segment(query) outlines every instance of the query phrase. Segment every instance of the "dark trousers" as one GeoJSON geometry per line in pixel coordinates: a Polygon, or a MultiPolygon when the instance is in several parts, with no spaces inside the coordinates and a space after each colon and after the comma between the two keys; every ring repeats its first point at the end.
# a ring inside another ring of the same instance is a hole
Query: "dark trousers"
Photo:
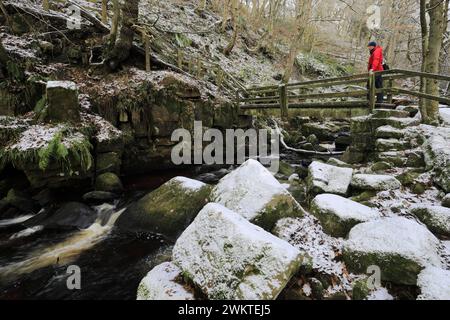
{"type": "MultiPolygon", "coordinates": [[[[383,87],[383,79],[381,74],[376,74],[375,77],[375,88],[378,89],[382,89],[383,87]]],[[[384,99],[384,93],[380,92],[382,93],[377,93],[377,98],[376,102],[379,103],[383,103],[384,99]]],[[[367,86],[368,89],[370,89],[370,81],[368,81],[367,86]]],[[[369,101],[370,97],[369,94],[368,94],[367,98],[369,101]]]]}

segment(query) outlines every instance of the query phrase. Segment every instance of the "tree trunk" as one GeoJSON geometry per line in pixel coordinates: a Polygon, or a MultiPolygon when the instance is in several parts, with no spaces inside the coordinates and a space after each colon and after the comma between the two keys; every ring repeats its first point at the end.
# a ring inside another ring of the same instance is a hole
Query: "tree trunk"
{"type": "Polygon", "coordinates": [[[233,30],[233,35],[231,40],[227,46],[223,51],[223,54],[227,56],[230,55],[236,43],[237,38],[239,30],[238,17],[239,19],[239,0],[232,0],[232,3],[233,7],[232,12],[233,30]]]}
{"type": "Polygon", "coordinates": [[[283,83],[288,83],[291,77],[293,71],[294,63],[301,45],[304,34],[308,23],[311,16],[312,6],[312,0],[297,0],[297,4],[296,31],[296,36],[291,45],[290,51],[287,60],[284,74],[282,79],[283,83]]]}
{"type": "MultiPolygon", "coordinates": [[[[123,61],[124,62],[129,56],[135,34],[134,27],[138,23],[139,7],[139,0],[127,0],[122,3],[120,7],[122,22],[119,37],[116,41],[118,24],[118,14],[116,8],[113,20],[113,27],[111,33],[110,42],[113,47],[108,53],[105,62],[109,69],[113,71],[117,69],[123,61]]],[[[115,0],[114,5],[118,8],[118,0],[115,0]]]]}
{"type": "MultiPolygon", "coordinates": [[[[426,56],[428,49],[428,24],[426,16],[427,4],[427,0],[420,0],[420,17],[421,31],[422,53],[422,62],[421,71],[425,73],[425,64],[426,56]]],[[[424,123],[426,119],[428,119],[426,106],[425,105],[425,100],[421,98],[419,102],[419,106],[421,113],[424,123]]],[[[426,78],[421,78],[420,92],[425,93],[426,78]]]]}
{"type": "MultiPolygon", "coordinates": [[[[445,21],[446,12],[447,8],[445,8],[444,1],[440,0],[431,0],[429,6],[429,11],[430,21],[428,41],[428,47],[425,56],[424,65],[423,67],[425,72],[430,73],[439,73],[440,61],[440,56],[443,40],[443,36],[444,24],[447,25],[447,21],[445,21]]],[[[439,119],[439,102],[429,100],[425,100],[423,109],[425,110],[426,114],[423,120],[425,123],[432,124],[438,123],[439,119]]],[[[425,93],[438,96],[439,94],[438,80],[427,79],[425,86],[425,93]]]]}

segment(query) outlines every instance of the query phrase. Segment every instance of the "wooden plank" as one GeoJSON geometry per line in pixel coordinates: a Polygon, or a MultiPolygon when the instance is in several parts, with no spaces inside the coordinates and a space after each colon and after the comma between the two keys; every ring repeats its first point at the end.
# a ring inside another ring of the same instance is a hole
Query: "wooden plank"
{"type": "Polygon", "coordinates": [[[241,99],[242,104],[243,103],[250,102],[263,102],[278,101],[280,100],[280,96],[273,96],[269,97],[263,97],[251,98],[247,98],[241,99]]]}
{"type": "MultiPolygon", "coordinates": [[[[304,109],[319,108],[329,109],[336,108],[368,108],[368,100],[359,100],[357,101],[350,101],[328,102],[321,102],[303,103],[289,104],[289,109],[299,109],[306,108],[304,109]]],[[[241,109],[246,110],[253,109],[251,110],[277,109],[281,108],[281,104],[255,104],[251,105],[245,105],[241,106],[241,109]]]]}
{"type": "Polygon", "coordinates": [[[408,70],[403,70],[399,69],[397,71],[406,75],[417,77],[423,77],[429,79],[439,80],[444,81],[450,81],[450,76],[443,75],[439,74],[435,74],[420,72],[408,70]]]}
{"type": "Polygon", "coordinates": [[[392,89],[394,93],[398,93],[402,94],[411,95],[420,98],[429,99],[427,100],[437,101],[444,104],[450,104],[450,98],[444,97],[439,97],[432,95],[427,94],[416,91],[409,90],[396,88],[394,88],[392,89]]]}

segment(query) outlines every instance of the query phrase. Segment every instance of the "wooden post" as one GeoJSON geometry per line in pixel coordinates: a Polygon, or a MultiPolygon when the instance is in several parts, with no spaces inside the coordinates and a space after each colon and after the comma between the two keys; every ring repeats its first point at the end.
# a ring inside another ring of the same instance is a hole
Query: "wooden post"
{"type": "Polygon", "coordinates": [[[369,107],[371,114],[375,108],[376,100],[376,94],[375,79],[375,75],[374,73],[370,73],[369,76],[369,107]]]}
{"type": "Polygon", "coordinates": [[[288,120],[289,117],[288,102],[287,88],[285,84],[279,86],[280,104],[281,114],[281,118],[284,120],[288,120]]]}
{"type": "Polygon", "coordinates": [[[107,24],[108,22],[107,8],[107,4],[108,0],[102,0],[102,22],[103,24],[107,24]]]}
{"type": "Polygon", "coordinates": [[[143,39],[145,46],[145,54],[146,66],[146,70],[147,72],[151,72],[151,54],[150,39],[148,34],[144,29],[143,34],[144,39],[143,39]]]}
{"type": "Polygon", "coordinates": [[[50,7],[49,0],[43,0],[43,9],[47,11],[51,10],[50,9],[50,7]]]}
{"type": "Polygon", "coordinates": [[[181,69],[183,69],[183,62],[184,58],[183,55],[183,51],[180,49],[178,49],[177,55],[177,59],[178,67],[181,69]]]}
{"type": "Polygon", "coordinates": [[[393,79],[390,79],[388,82],[388,87],[387,102],[388,104],[392,104],[393,102],[393,96],[392,92],[393,84],[393,79]]]}

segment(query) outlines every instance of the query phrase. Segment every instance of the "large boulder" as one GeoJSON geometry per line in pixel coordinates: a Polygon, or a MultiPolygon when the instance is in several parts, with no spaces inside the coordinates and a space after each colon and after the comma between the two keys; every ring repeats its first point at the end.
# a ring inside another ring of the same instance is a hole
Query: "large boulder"
{"type": "Polygon", "coordinates": [[[341,195],[345,196],[348,192],[349,187],[352,179],[353,169],[347,168],[338,167],[326,164],[319,162],[313,162],[309,168],[309,174],[307,179],[308,191],[314,195],[323,193],[327,193],[341,195]]]}
{"type": "Polygon", "coordinates": [[[62,122],[73,122],[77,123],[81,121],[80,114],[80,105],[78,97],[78,88],[74,82],[66,81],[48,81],[46,89],[46,96],[48,105],[47,118],[49,121],[62,122]]]}
{"type": "Polygon", "coordinates": [[[65,230],[76,229],[86,229],[92,225],[96,221],[98,216],[96,212],[88,206],[82,203],[74,202],[69,202],[64,204],[54,212],[45,210],[25,222],[24,225],[28,227],[32,227],[40,225],[50,229],[61,229],[65,230]]]}
{"type": "Polygon", "coordinates": [[[418,217],[433,233],[444,236],[450,237],[450,208],[448,208],[437,206],[417,205],[411,209],[411,213],[418,217]]]}
{"type": "Polygon", "coordinates": [[[395,177],[387,175],[381,175],[359,174],[355,174],[351,180],[351,184],[352,188],[360,190],[383,191],[400,189],[402,185],[395,177]]]}
{"type": "Polygon", "coordinates": [[[356,226],[350,231],[348,238],[344,245],[343,257],[346,264],[350,271],[357,273],[366,273],[369,266],[375,265],[380,267],[382,280],[389,281],[400,284],[411,285],[415,285],[417,280],[417,276],[423,268],[429,265],[441,266],[441,261],[438,252],[439,240],[426,228],[414,221],[401,217],[390,217],[363,223],[356,226]]]}
{"type": "Polygon", "coordinates": [[[155,267],[143,278],[138,287],[137,294],[137,300],[195,300],[194,294],[186,289],[181,283],[182,277],[181,270],[171,262],[165,262],[155,267]]]}
{"type": "Polygon", "coordinates": [[[257,161],[253,160],[249,160],[234,171],[224,177],[220,181],[211,193],[211,201],[218,203],[233,211],[238,213],[251,222],[262,227],[267,230],[271,230],[279,219],[286,217],[294,217],[303,215],[304,211],[298,203],[292,196],[274,177],[264,166],[257,161]]]}
{"type": "Polygon", "coordinates": [[[323,194],[318,196],[311,202],[311,212],[320,220],[325,232],[335,237],[345,237],[354,226],[360,223],[375,219],[380,217],[380,213],[376,210],[337,195],[327,194],[323,194]]]}
{"type": "Polygon", "coordinates": [[[435,174],[434,180],[446,193],[450,192],[450,128],[433,128],[433,130],[423,146],[427,169],[433,170],[435,174]]]}
{"type": "Polygon", "coordinates": [[[421,292],[422,293],[418,296],[418,300],[450,300],[450,271],[435,267],[430,266],[426,268],[419,274],[417,283],[421,292]]]}
{"type": "Polygon", "coordinates": [[[99,175],[96,179],[95,187],[96,191],[99,191],[115,193],[120,193],[123,191],[123,187],[122,183],[120,179],[116,174],[109,172],[99,175]]]}
{"type": "Polygon", "coordinates": [[[148,194],[132,205],[121,215],[117,222],[117,226],[123,230],[135,232],[140,232],[159,233],[171,238],[176,237],[189,225],[198,213],[208,201],[211,190],[210,186],[199,181],[183,177],[175,177],[154,191],[148,194]]]}
{"type": "Polygon", "coordinates": [[[299,251],[286,242],[265,231],[261,228],[249,222],[240,215],[216,203],[210,203],[203,208],[194,221],[179,238],[173,249],[173,261],[182,271],[184,276],[188,278],[211,299],[238,300],[275,300],[291,278],[297,271],[302,261],[302,257],[299,251]]]}

